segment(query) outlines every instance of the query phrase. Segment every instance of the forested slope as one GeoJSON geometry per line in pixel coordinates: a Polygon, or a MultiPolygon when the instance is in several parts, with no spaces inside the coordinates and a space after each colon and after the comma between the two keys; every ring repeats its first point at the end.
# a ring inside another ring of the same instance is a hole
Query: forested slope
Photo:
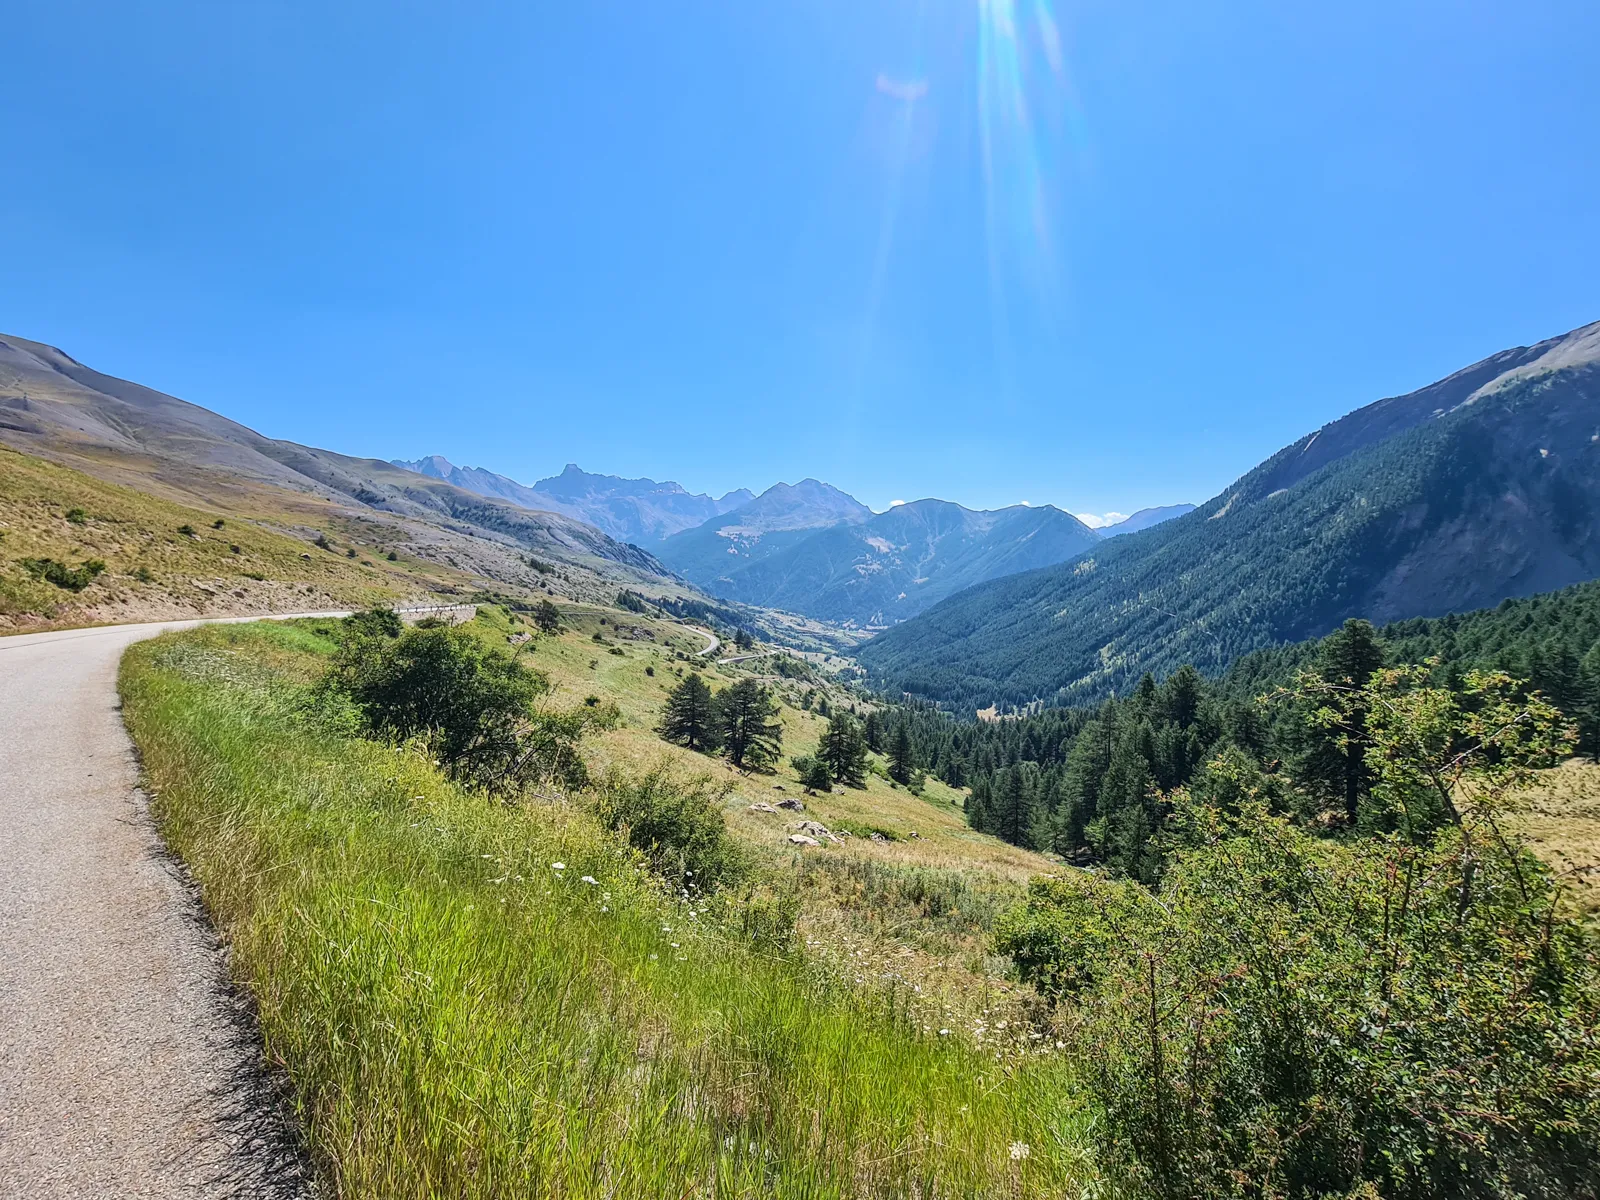
{"type": "Polygon", "coordinates": [[[1600,324],[1527,350],[1508,352],[1415,394],[1373,404],[1284,449],[1192,514],[1107,543],[1073,562],[971,588],[866,644],[859,656],[880,684],[963,706],[1088,699],[1124,692],[1147,670],[1163,675],[1188,662],[1213,675],[1250,651],[1324,634],[1350,616],[1386,621],[1475,609],[1600,576],[1600,324]]]}

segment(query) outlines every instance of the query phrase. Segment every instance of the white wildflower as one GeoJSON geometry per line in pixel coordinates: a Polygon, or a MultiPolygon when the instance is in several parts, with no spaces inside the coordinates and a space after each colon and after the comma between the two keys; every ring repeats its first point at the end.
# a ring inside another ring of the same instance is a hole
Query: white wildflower
{"type": "Polygon", "coordinates": [[[1014,1142],[1010,1144],[1009,1151],[1012,1160],[1019,1161],[1027,1158],[1030,1152],[1030,1148],[1028,1144],[1023,1142],[1014,1142]]]}

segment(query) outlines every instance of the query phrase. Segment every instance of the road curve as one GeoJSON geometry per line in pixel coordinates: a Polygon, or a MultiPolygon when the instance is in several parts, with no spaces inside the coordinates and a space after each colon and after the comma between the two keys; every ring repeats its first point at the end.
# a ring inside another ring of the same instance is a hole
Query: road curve
{"type": "Polygon", "coordinates": [[[0,637],[0,1196],[46,1200],[99,1197],[134,1198],[297,1197],[311,1194],[290,1129],[259,1065],[260,1049],[248,1011],[226,979],[222,950],[181,870],[165,852],[138,782],[132,748],[120,717],[116,680],[121,652],[134,641],[204,622],[182,621],[0,637]]]}
{"type": "Polygon", "coordinates": [[[703,649],[696,652],[696,656],[702,657],[714,654],[722,644],[718,636],[706,629],[689,625],[681,625],[680,627],[699,634],[708,639],[708,645],[703,649]]]}

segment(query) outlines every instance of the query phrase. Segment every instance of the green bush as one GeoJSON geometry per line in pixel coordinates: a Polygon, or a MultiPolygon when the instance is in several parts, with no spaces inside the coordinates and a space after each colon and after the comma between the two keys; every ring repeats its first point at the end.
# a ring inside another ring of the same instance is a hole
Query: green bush
{"type": "Polygon", "coordinates": [[[799,775],[799,781],[807,791],[830,791],[833,783],[832,775],[826,762],[814,755],[803,755],[792,758],[791,763],[799,775]]]}
{"type": "Polygon", "coordinates": [[[354,613],[343,619],[342,625],[347,637],[361,637],[398,638],[404,631],[404,624],[399,615],[389,608],[379,607],[354,613]]]}
{"type": "Polygon", "coordinates": [[[639,777],[610,772],[597,787],[593,810],[604,825],[620,832],[651,861],[652,870],[675,887],[708,892],[737,881],[747,873],[748,862],[727,831],[721,807],[729,791],[726,785],[718,786],[707,776],[684,777],[663,763],[639,777]]]}
{"type": "Polygon", "coordinates": [[[429,753],[453,779],[491,793],[506,796],[583,788],[588,779],[577,745],[596,719],[587,712],[536,711],[533,703],[550,690],[546,677],[484,646],[466,630],[442,624],[426,627],[421,623],[391,639],[392,615],[375,610],[347,619],[346,637],[325,680],[325,689],[349,698],[369,732],[397,741],[420,739],[429,753]]]}
{"type": "MultiPolygon", "coordinates": [[[[1024,903],[999,921],[996,943],[1041,990],[1063,999],[1062,1016],[1106,1112],[1110,1154],[1161,1196],[1592,1198],[1600,1187],[1600,963],[1595,946],[1556,913],[1557,889],[1547,870],[1503,831],[1502,809],[1564,746],[1559,714],[1500,676],[1469,676],[1461,696],[1422,685],[1418,671],[1379,671],[1361,696],[1374,798],[1396,814],[1393,832],[1336,841],[1270,812],[1266,792],[1241,776],[1225,788],[1226,759],[1211,764],[1213,793],[1230,797],[1233,812],[1196,803],[1180,791],[1169,798],[1182,835],[1157,890],[1088,873],[1034,882],[1024,903]]],[[[1333,685],[1306,681],[1307,699],[1333,685]]]]}
{"type": "Polygon", "coordinates": [[[73,569],[64,563],[46,557],[42,558],[28,558],[21,560],[21,565],[33,577],[53,584],[62,589],[78,592],[83,590],[107,569],[105,561],[91,558],[73,569]]]}
{"type": "Polygon", "coordinates": [[[87,524],[87,515],[85,510],[80,507],[74,507],[67,510],[65,514],[65,519],[69,522],[80,526],[87,524]]]}

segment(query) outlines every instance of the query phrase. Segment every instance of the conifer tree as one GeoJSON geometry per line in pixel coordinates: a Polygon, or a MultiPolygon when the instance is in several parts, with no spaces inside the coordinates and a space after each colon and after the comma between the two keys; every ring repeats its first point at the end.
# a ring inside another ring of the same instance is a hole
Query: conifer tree
{"type": "Polygon", "coordinates": [[[892,780],[903,785],[909,784],[916,765],[914,759],[909,731],[906,724],[903,720],[897,724],[889,742],[888,759],[888,771],[892,780]]]}
{"type": "Polygon", "coordinates": [[[778,759],[781,748],[782,726],[775,719],[779,708],[771,693],[754,679],[746,678],[727,689],[717,698],[715,723],[723,753],[734,766],[741,769],[764,770],[770,768],[778,759]]]}
{"type": "Polygon", "coordinates": [[[715,751],[719,743],[715,721],[716,707],[710,687],[698,673],[692,673],[669,692],[657,731],[663,739],[699,752],[715,751]]]}
{"type": "Polygon", "coordinates": [[[562,621],[560,613],[556,606],[548,599],[542,599],[533,611],[533,621],[543,634],[549,635],[556,633],[561,627],[562,621]]]}
{"type": "Polygon", "coordinates": [[[1358,823],[1362,801],[1370,794],[1372,774],[1364,758],[1370,741],[1366,733],[1366,712],[1361,690],[1384,664],[1384,650],[1370,622],[1353,618],[1321,642],[1316,674],[1340,690],[1323,701],[1338,708],[1340,720],[1334,725],[1307,720],[1299,735],[1296,775],[1331,800],[1342,804],[1349,827],[1358,823]]]}
{"type": "Polygon", "coordinates": [[[879,753],[883,752],[885,747],[884,736],[884,726],[881,714],[876,710],[868,712],[864,720],[863,731],[865,742],[869,750],[879,753]]]}
{"type": "Polygon", "coordinates": [[[865,788],[867,764],[867,748],[859,723],[849,714],[841,712],[833,717],[819,744],[817,757],[825,763],[833,779],[842,784],[856,788],[865,788]]]}

